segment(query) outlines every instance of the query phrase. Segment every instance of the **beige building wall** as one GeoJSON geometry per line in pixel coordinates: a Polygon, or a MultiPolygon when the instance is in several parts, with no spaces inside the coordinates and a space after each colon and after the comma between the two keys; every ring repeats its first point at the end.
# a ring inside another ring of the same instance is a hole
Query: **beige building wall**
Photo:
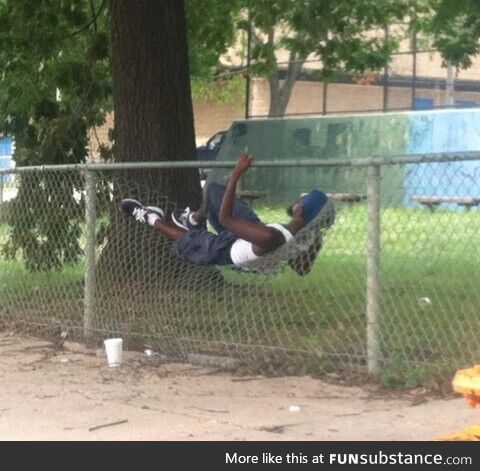
{"type": "MultiPolygon", "coordinates": [[[[333,83],[327,86],[327,113],[382,110],[384,89],[382,86],[374,85],[348,84],[333,83]]],[[[298,81],[294,87],[291,99],[287,108],[286,114],[321,114],[323,109],[323,83],[310,81],[298,81]]],[[[267,116],[269,107],[269,86],[268,81],[261,79],[252,80],[252,89],[253,93],[251,107],[251,116],[267,116]]],[[[408,87],[397,87],[389,86],[388,91],[388,109],[409,109],[412,105],[412,89],[408,87]]],[[[416,98],[434,98],[434,106],[441,106],[445,104],[445,90],[439,89],[430,89],[416,88],[416,98]]],[[[480,92],[466,92],[454,91],[455,100],[474,101],[480,105],[480,92]]]]}
{"type": "Polygon", "coordinates": [[[212,102],[201,101],[197,101],[193,103],[194,113],[194,120],[197,145],[205,143],[212,135],[221,130],[229,130],[231,123],[235,120],[245,118],[245,111],[243,103],[228,102],[224,104],[212,102]]]}
{"type": "MultiPolygon", "coordinates": [[[[417,77],[427,77],[441,80],[445,80],[447,76],[447,69],[439,52],[422,52],[417,54],[416,59],[416,71],[417,77]]],[[[409,76],[413,74],[413,54],[403,54],[401,55],[394,55],[389,66],[390,74],[409,76]]],[[[480,80],[480,56],[476,56],[472,58],[472,66],[467,69],[460,69],[455,72],[455,79],[462,80],[480,80]]]]}
{"type": "Polygon", "coordinates": [[[368,111],[381,109],[383,105],[383,88],[378,86],[368,85],[344,84],[330,84],[327,89],[327,112],[330,113],[355,110],[361,110],[368,111]]]}
{"type": "MultiPolygon", "coordinates": [[[[319,82],[299,81],[294,86],[289,104],[286,111],[287,114],[308,113],[321,113],[323,105],[323,83],[319,82]]],[[[269,85],[267,80],[263,79],[252,79],[251,84],[250,116],[268,116],[269,106],[269,85]]]]}
{"type": "Polygon", "coordinates": [[[106,118],[105,123],[101,126],[90,129],[88,139],[89,137],[89,155],[88,159],[92,162],[98,162],[100,157],[99,150],[101,145],[109,147],[111,146],[111,142],[109,139],[109,129],[113,129],[113,113],[109,113],[106,118]]]}

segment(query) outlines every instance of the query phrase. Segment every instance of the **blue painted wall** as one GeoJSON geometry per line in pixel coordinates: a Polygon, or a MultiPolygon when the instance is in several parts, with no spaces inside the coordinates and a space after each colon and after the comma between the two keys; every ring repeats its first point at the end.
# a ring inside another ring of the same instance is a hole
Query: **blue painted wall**
{"type": "MultiPolygon", "coordinates": [[[[12,139],[8,137],[0,139],[0,168],[13,168],[12,153],[12,139]]],[[[5,175],[0,178],[2,178],[4,183],[10,180],[10,175],[5,175]]]]}
{"type": "MultiPolygon", "coordinates": [[[[411,112],[410,117],[409,143],[407,153],[411,154],[422,153],[480,151],[480,110],[467,110],[448,110],[433,112],[411,112]]],[[[463,196],[480,197],[480,162],[474,161],[472,162],[458,162],[406,165],[404,184],[404,204],[408,206],[417,206],[411,200],[412,195],[445,196],[463,196]]],[[[460,209],[455,205],[442,205],[454,209],[460,209]]]]}

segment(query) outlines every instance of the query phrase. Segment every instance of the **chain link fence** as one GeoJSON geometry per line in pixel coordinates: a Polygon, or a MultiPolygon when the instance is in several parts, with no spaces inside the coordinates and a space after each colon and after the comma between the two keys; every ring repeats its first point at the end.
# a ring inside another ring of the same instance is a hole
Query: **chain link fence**
{"type": "MultiPolygon", "coordinates": [[[[231,162],[128,164],[102,164],[1,170],[2,194],[0,209],[0,325],[4,328],[18,328],[59,338],[80,339],[98,345],[106,336],[121,335],[129,349],[151,348],[176,360],[190,360],[192,353],[233,358],[240,371],[270,374],[331,374],[361,378],[373,373],[390,385],[417,385],[479,360],[480,352],[479,288],[480,244],[480,154],[469,154],[357,160],[257,162],[256,166],[287,168],[292,175],[306,169],[319,176],[329,167],[361,182],[355,193],[329,192],[336,209],[335,224],[306,228],[284,251],[265,256],[269,270],[238,271],[234,267],[196,266],[179,261],[170,253],[170,241],[152,228],[125,217],[118,209],[120,198],[134,197],[149,205],[172,209],[176,205],[136,176],[147,169],[177,166],[231,166],[231,162]],[[297,273],[303,262],[298,250],[316,261],[309,273],[302,276],[297,273]],[[381,180],[387,169],[395,168],[405,178],[381,180]]],[[[254,200],[254,209],[264,222],[287,222],[286,201],[271,203],[261,197],[254,200]]]]}

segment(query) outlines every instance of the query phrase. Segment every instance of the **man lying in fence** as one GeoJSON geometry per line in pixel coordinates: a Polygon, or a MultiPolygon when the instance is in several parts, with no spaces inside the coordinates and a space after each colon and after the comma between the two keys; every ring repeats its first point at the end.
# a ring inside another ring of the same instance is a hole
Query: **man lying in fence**
{"type": "MultiPolygon", "coordinates": [[[[246,202],[239,199],[235,195],[237,185],[241,177],[250,167],[253,158],[248,155],[242,155],[238,160],[230,176],[227,186],[214,183],[207,185],[202,204],[199,210],[192,212],[189,208],[173,210],[167,218],[163,209],[150,206],[146,207],[134,199],[123,199],[120,206],[124,213],[135,218],[138,222],[149,224],[173,240],[171,251],[182,260],[199,265],[242,265],[275,250],[292,239],[294,235],[313,220],[327,203],[328,199],[324,192],[313,190],[291,205],[286,211],[292,219],[286,224],[264,224],[246,202]],[[208,232],[206,224],[207,220],[217,233],[208,232]]],[[[307,255],[303,254],[295,260],[289,260],[290,266],[301,275],[308,274],[321,246],[321,235],[318,234],[309,248],[307,255]]],[[[333,224],[333,219],[326,224],[333,224]]]]}

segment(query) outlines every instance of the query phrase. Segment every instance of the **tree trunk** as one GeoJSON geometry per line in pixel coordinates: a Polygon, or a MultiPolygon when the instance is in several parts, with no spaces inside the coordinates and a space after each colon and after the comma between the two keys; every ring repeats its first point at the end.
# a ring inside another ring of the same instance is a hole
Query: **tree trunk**
{"type": "MultiPolygon", "coordinates": [[[[195,159],[195,141],[187,46],[184,0],[110,0],[112,39],[112,62],[114,85],[114,155],[116,162],[145,161],[178,161],[195,159]]],[[[118,285],[121,290],[125,279],[138,281],[144,286],[153,284],[162,289],[181,278],[186,286],[192,282],[186,274],[199,272],[198,267],[187,268],[169,254],[170,242],[157,231],[126,219],[117,209],[120,198],[128,197],[140,200],[143,204],[164,207],[173,205],[199,207],[201,199],[199,172],[195,169],[186,170],[133,170],[108,174],[103,183],[113,183],[113,205],[110,204],[111,221],[107,233],[107,244],[103,250],[98,267],[98,275],[104,286],[118,285]]]]}
{"type": "Polygon", "coordinates": [[[284,116],[286,109],[287,108],[293,87],[293,85],[287,90],[280,86],[280,81],[278,77],[278,70],[268,78],[270,88],[269,117],[279,117],[284,116]]]}
{"type": "MultiPolygon", "coordinates": [[[[184,0],[109,0],[112,30],[112,62],[114,83],[115,157],[116,162],[135,161],[151,161],[194,160],[196,151],[187,46],[184,0]]],[[[198,206],[201,196],[198,170],[171,170],[167,171],[129,172],[129,176],[160,191],[170,199],[182,205],[198,206]]]]}
{"type": "Polygon", "coordinates": [[[301,70],[304,60],[294,53],[290,53],[288,69],[287,70],[285,79],[280,86],[278,65],[272,75],[269,76],[270,98],[269,113],[269,117],[284,116],[286,110],[291,97],[294,85],[301,70]]]}

